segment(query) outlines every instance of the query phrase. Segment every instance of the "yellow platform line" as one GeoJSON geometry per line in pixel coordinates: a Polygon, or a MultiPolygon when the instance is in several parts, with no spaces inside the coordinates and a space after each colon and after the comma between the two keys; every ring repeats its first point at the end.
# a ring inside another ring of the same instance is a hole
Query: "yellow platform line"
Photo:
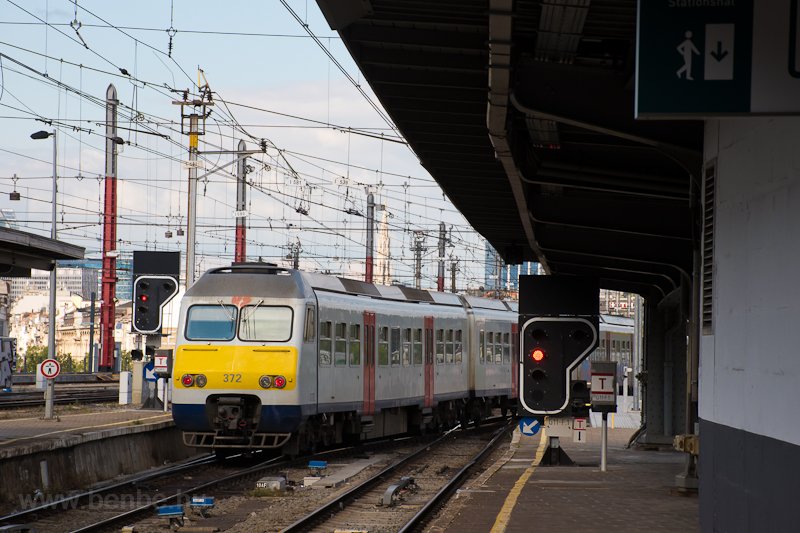
{"type": "Polygon", "coordinates": [[[505,500],[503,505],[491,529],[491,533],[503,533],[506,529],[514,508],[523,488],[542,459],[546,446],[547,441],[544,428],[542,428],[540,440],[535,457],[531,464],[522,474],[515,483],[505,500]]]}

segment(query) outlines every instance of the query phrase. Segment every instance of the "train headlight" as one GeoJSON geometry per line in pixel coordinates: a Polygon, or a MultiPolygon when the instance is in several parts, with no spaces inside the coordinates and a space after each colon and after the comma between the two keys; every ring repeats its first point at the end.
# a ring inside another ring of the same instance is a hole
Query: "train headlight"
{"type": "Polygon", "coordinates": [[[181,382],[185,387],[189,387],[193,386],[194,382],[194,376],[193,376],[189,374],[184,374],[181,378],[181,382]]]}
{"type": "Polygon", "coordinates": [[[267,389],[271,387],[272,385],[272,379],[270,376],[264,375],[259,378],[259,384],[262,388],[267,389]]]}
{"type": "Polygon", "coordinates": [[[281,389],[285,387],[286,383],[286,378],[282,376],[275,376],[273,380],[273,383],[276,388],[281,389]]]}
{"type": "Polygon", "coordinates": [[[207,379],[205,375],[201,374],[195,376],[195,383],[198,387],[202,388],[203,387],[207,384],[207,379]]]}

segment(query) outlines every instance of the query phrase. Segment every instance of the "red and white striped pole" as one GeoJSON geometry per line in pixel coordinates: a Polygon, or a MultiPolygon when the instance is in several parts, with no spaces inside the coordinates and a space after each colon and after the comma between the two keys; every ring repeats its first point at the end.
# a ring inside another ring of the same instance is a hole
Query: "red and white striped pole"
{"type": "Polygon", "coordinates": [[[105,194],[104,203],[102,291],[101,316],[101,344],[102,348],[99,366],[100,371],[109,372],[113,370],[115,342],[114,337],[115,313],[116,265],[117,249],[116,251],[117,185],[117,156],[116,152],[117,124],[117,93],[114,85],[110,84],[107,89],[106,112],[105,194]]]}

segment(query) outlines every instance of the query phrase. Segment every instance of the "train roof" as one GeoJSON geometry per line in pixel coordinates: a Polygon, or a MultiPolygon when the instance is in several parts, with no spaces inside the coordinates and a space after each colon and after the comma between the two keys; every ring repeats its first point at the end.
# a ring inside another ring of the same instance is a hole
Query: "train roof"
{"type": "Polygon", "coordinates": [[[355,295],[360,295],[389,300],[416,302],[425,302],[433,304],[455,306],[463,306],[458,295],[451,293],[443,293],[414,288],[400,285],[384,285],[368,283],[363,281],[311,272],[300,272],[300,274],[314,289],[355,295]]]}
{"type": "Polygon", "coordinates": [[[245,295],[256,298],[303,298],[309,295],[300,280],[296,271],[267,264],[236,264],[226,267],[214,268],[204,273],[186,292],[185,297],[224,297],[234,295],[245,295]]]}
{"type": "Polygon", "coordinates": [[[388,300],[428,303],[439,305],[458,307],[465,305],[472,308],[516,312],[518,308],[515,302],[418,289],[401,285],[384,285],[369,283],[363,281],[318,273],[295,270],[268,263],[241,263],[229,266],[212,269],[203,274],[187,292],[185,296],[228,296],[232,294],[245,294],[255,297],[270,297],[301,298],[305,296],[308,289],[369,297],[388,300]]]}

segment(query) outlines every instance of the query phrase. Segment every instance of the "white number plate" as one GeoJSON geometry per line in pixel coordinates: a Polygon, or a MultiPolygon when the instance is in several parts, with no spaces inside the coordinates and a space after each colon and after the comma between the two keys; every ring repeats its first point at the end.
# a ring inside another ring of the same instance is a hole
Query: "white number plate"
{"type": "Polygon", "coordinates": [[[548,437],[556,437],[573,438],[573,421],[571,417],[545,417],[545,426],[548,437]]]}

